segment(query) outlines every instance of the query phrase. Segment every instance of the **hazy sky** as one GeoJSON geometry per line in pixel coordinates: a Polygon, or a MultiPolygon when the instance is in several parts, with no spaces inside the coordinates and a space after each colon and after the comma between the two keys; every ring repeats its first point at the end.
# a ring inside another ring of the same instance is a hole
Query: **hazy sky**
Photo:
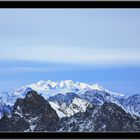
{"type": "Polygon", "coordinates": [[[61,80],[70,79],[76,81],[86,82],[92,84],[97,83],[106,88],[115,92],[120,92],[124,94],[131,94],[140,93],[139,84],[140,86],[140,9],[0,9],[0,90],[11,91],[22,86],[41,80],[61,80]]]}

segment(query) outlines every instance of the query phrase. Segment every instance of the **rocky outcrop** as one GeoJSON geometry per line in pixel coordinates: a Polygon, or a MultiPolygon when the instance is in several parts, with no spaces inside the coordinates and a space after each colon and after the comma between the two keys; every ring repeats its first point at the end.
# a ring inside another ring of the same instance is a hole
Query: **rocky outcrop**
{"type": "Polygon", "coordinates": [[[130,114],[126,112],[120,107],[114,103],[109,103],[105,102],[102,106],[97,105],[87,109],[86,112],[80,113],[78,113],[68,118],[62,118],[60,122],[59,121],[58,131],[70,131],[87,132],[91,132],[112,131],[120,132],[127,131],[131,132],[132,131],[140,131],[140,118],[136,116],[130,114]]]}
{"type": "Polygon", "coordinates": [[[55,131],[59,120],[59,118],[55,110],[51,108],[50,104],[40,95],[39,95],[34,91],[32,90],[27,93],[25,98],[24,99],[18,98],[13,108],[13,112],[12,112],[11,116],[9,116],[6,114],[4,114],[4,115],[0,121],[0,131],[55,131]]]}

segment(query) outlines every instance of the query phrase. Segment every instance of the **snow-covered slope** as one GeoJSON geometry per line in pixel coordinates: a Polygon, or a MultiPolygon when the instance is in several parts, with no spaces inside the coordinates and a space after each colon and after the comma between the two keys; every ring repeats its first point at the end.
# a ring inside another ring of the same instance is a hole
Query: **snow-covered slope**
{"type": "Polygon", "coordinates": [[[0,94],[0,119],[2,117],[4,112],[6,112],[10,113],[12,109],[12,107],[14,104],[14,100],[13,99],[7,92],[1,91],[0,94]]]}
{"type": "Polygon", "coordinates": [[[49,81],[39,81],[35,83],[27,85],[15,90],[11,96],[10,96],[5,92],[1,92],[0,97],[0,117],[2,116],[4,111],[6,110],[10,111],[12,107],[18,98],[23,98],[25,97],[27,92],[33,90],[37,91],[38,93],[39,94],[43,96],[46,100],[48,100],[51,105],[57,112],[59,116],[59,117],[70,116],[78,112],[84,112],[86,109],[88,105],[101,105],[105,102],[110,102],[114,103],[118,105],[132,114],[135,114],[140,116],[140,95],[136,95],[127,97],[122,94],[118,93],[115,93],[103,88],[97,84],[92,85],[80,82],[75,82],[71,80],[53,81],[47,80],[49,81]]]}
{"type": "Polygon", "coordinates": [[[130,112],[132,113],[130,114],[136,114],[134,115],[140,116],[140,94],[137,94],[124,98],[124,100],[122,104],[124,108],[130,112]]]}
{"type": "Polygon", "coordinates": [[[140,130],[140,117],[135,116],[130,114],[126,112],[120,107],[113,103],[106,103],[106,102],[102,105],[93,105],[93,107],[91,108],[87,108],[86,112],[81,112],[77,113],[72,116],[63,118],[59,121],[58,130],[60,132],[106,132],[104,131],[113,132],[111,131],[118,132],[127,132],[125,131],[131,132],[135,131],[139,132],[140,130]]]}
{"type": "Polygon", "coordinates": [[[93,104],[97,105],[101,105],[105,102],[112,102],[118,104],[120,104],[124,98],[124,96],[120,94],[117,95],[116,93],[111,93],[110,91],[104,90],[89,90],[85,92],[86,93],[79,94],[80,98],[84,99],[92,103],[93,104]]]}
{"type": "Polygon", "coordinates": [[[123,96],[122,94],[116,93],[111,92],[105,89],[97,84],[90,85],[85,83],[79,82],[75,82],[71,80],[65,80],[54,82],[56,81],[47,80],[49,81],[39,81],[35,83],[28,85],[25,86],[21,88],[14,91],[13,95],[15,95],[19,97],[25,96],[25,90],[26,92],[27,88],[31,88],[36,91],[40,94],[46,99],[50,97],[58,94],[59,93],[65,94],[66,93],[70,92],[81,93],[85,93],[85,92],[90,90],[105,91],[111,94],[113,95],[111,96],[123,96]]]}
{"type": "Polygon", "coordinates": [[[57,112],[59,116],[59,117],[70,116],[78,112],[84,112],[89,104],[91,107],[91,104],[102,104],[106,101],[111,101],[119,104],[119,103],[118,99],[123,98],[124,95],[123,95],[119,93],[114,93],[105,89],[97,84],[94,84],[92,85],[81,82],[75,82],[71,80],[54,81],[48,80],[46,81],[39,81],[35,83],[28,85],[22,87],[14,91],[13,95],[12,95],[16,102],[17,97],[18,98],[24,98],[27,92],[33,89],[34,90],[38,92],[38,94],[42,95],[45,99],[49,101],[51,105],[57,112]],[[77,104],[76,102],[77,100],[77,104]]]}
{"type": "Polygon", "coordinates": [[[87,108],[88,107],[90,106],[91,108],[92,104],[86,100],[82,99],[76,94],[72,92],[68,92],[70,93],[62,94],[58,94],[54,96],[49,98],[48,101],[51,105],[51,106],[58,114],[58,115],[60,118],[68,116],[66,117],[68,117],[75,114],[75,113],[80,112],[85,112],[87,108]]]}
{"type": "Polygon", "coordinates": [[[10,106],[14,105],[14,100],[11,95],[10,96],[7,92],[1,91],[0,94],[0,103],[4,103],[5,105],[9,105],[10,106]]]}

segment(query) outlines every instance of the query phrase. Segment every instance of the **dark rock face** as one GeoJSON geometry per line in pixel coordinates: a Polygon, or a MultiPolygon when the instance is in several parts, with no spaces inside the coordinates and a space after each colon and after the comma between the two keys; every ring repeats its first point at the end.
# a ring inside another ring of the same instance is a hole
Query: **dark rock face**
{"type": "Polygon", "coordinates": [[[87,132],[91,132],[112,131],[121,131],[119,132],[128,131],[140,131],[140,118],[138,117],[125,112],[122,108],[113,103],[109,103],[105,102],[102,106],[97,105],[87,109],[86,112],[82,113],[78,113],[68,118],[62,118],[60,122],[59,121],[58,131],[64,131],[62,132],[68,131],[72,131],[87,132]]]}
{"type": "Polygon", "coordinates": [[[140,118],[125,112],[122,108],[113,103],[104,103],[104,104],[99,111],[96,116],[96,122],[97,122],[95,126],[95,131],[140,131],[140,118]]]}
{"type": "Polygon", "coordinates": [[[13,111],[11,117],[8,117],[5,113],[4,115],[0,121],[0,131],[55,131],[59,120],[59,118],[55,110],[53,110],[48,102],[41,96],[36,93],[38,92],[33,91],[29,91],[24,99],[18,98],[14,106],[13,111]]]}

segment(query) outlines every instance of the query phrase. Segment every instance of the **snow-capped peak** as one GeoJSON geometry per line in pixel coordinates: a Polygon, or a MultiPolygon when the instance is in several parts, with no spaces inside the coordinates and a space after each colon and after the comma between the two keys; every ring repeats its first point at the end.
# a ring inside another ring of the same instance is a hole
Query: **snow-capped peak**
{"type": "Polygon", "coordinates": [[[74,84],[75,83],[71,80],[65,80],[60,82],[64,82],[67,86],[68,84],[68,86],[74,84]]]}
{"type": "Polygon", "coordinates": [[[93,89],[100,90],[104,90],[104,88],[103,87],[98,85],[99,84],[95,84],[90,87],[93,89]]]}
{"type": "Polygon", "coordinates": [[[49,80],[45,83],[51,85],[52,89],[54,87],[59,83],[49,80]]]}
{"type": "Polygon", "coordinates": [[[35,84],[38,86],[40,86],[44,85],[45,81],[41,80],[42,81],[39,81],[35,84]]]}
{"type": "MultiPolygon", "coordinates": [[[[101,86],[97,84],[87,84],[82,82],[78,82],[77,80],[77,82],[70,80],[53,81],[49,80],[45,81],[41,80],[42,81],[39,81],[35,83],[25,86],[19,89],[15,90],[14,95],[16,95],[23,94],[25,97],[25,92],[28,87],[28,89],[30,88],[36,91],[40,94],[47,99],[48,98],[57,94],[60,93],[64,94],[68,92],[83,93],[89,90],[92,90],[105,91],[109,92],[109,91],[105,89],[101,86]]],[[[116,96],[121,96],[118,94],[110,92],[112,94],[114,94],[116,96]]]]}
{"type": "Polygon", "coordinates": [[[36,83],[26,86],[26,87],[30,87],[35,90],[40,91],[58,92],[63,93],[71,92],[75,91],[73,92],[84,90],[103,90],[105,89],[97,84],[91,85],[85,83],[79,82],[75,82],[71,80],[67,80],[57,81],[58,82],[49,80],[47,81],[40,81],[36,83]]]}

